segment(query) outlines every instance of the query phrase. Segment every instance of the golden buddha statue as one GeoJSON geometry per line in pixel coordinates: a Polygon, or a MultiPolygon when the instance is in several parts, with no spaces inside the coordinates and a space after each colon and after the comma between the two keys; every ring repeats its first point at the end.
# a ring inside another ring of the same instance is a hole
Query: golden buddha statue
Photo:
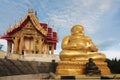
{"type": "Polygon", "coordinates": [[[64,37],[63,41],[62,42],[62,50],[60,54],[61,61],[62,60],[69,60],[73,59],[73,55],[74,57],[74,59],[76,59],[75,56],[78,57],[80,56],[80,59],[83,55],[83,59],[87,54],[85,54],[85,52],[87,48],[86,47],[86,43],[84,39],[83,27],[75,26],[71,29],[71,34],[72,32],[71,36],[68,36],[64,37]]]}
{"type": "Polygon", "coordinates": [[[71,31],[71,35],[69,36],[64,37],[63,41],[62,42],[62,51],[60,53],[60,57],[61,61],[58,64],[57,71],[56,69],[56,74],[61,75],[77,75],[84,74],[85,65],[89,58],[92,58],[96,64],[100,69],[101,70],[101,74],[109,74],[110,72],[109,68],[107,67],[107,63],[105,62],[106,56],[103,54],[98,52],[98,48],[94,44],[89,36],[85,36],[84,34],[84,30],[82,25],[76,25],[72,27],[71,31]]]}

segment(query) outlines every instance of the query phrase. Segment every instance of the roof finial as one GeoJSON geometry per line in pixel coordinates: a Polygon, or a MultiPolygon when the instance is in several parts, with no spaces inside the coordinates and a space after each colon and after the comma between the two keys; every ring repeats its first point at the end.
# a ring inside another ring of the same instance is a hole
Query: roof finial
{"type": "Polygon", "coordinates": [[[33,9],[31,8],[29,8],[28,11],[28,13],[33,13],[33,9]]]}

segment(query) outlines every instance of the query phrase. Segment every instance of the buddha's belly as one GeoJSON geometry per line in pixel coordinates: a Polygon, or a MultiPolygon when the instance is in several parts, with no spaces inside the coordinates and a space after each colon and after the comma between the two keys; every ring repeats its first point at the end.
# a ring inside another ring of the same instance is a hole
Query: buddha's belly
{"type": "Polygon", "coordinates": [[[88,54],[84,52],[86,51],[76,50],[62,50],[60,53],[60,55],[70,55],[68,56],[77,55],[77,56],[80,55],[86,55],[88,54]]]}
{"type": "Polygon", "coordinates": [[[65,60],[73,60],[71,61],[78,60],[86,60],[84,61],[88,60],[87,55],[87,53],[83,51],[75,50],[63,50],[60,52],[60,56],[61,60],[65,61],[63,60],[67,61],[65,60]]]}
{"type": "Polygon", "coordinates": [[[83,47],[86,47],[86,45],[85,41],[81,40],[71,40],[69,43],[70,46],[81,47],[79,46],[83,47]]]}

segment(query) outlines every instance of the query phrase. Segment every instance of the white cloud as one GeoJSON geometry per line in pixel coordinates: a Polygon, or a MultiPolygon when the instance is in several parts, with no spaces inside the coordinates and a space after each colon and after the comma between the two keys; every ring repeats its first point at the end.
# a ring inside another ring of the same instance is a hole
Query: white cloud
{"type": "Polygon", "coordinates": [[[106,39],[108,40],[103,40],[98,43],[99,50],[105,51],[106,50],[110,50],[110,49],[115,47],[118,51],[118,49],[116,47],[117,45],[118,47],[120,42],[118,40],[112,39],[106,39]]]}
{"type": "Polygon", "coordinates": [[[116,58],[120,59],[120,51],[108,50],[106,51],[100,51],[103,52],[106,56],[106,57],[111,59],[116,57],[116,58]]]}
{"type": "Polygon", "coordinates": [[[101,13],[103,10],[103,12],[108,10],[109,8],[110,10],[111,5],[111,1],[109,0],[104,0],[104,4],[103,1],[99,7],[100,11],[101,9],[101,13]]]}
{"type": "Polygon", "coordinates": [[[62,18],[65,18],[67,16],[63,15],[62,16],[56,15],[50,15],[50,19],[49,22],[50,20],[50,25],[61,26],[62,25],[63,27],[65,23],[66,25],[66,20],[62,18]]]}
{"type": "Polygon", "coordinates": [[[101,42],[99,46],[100,52],[104,52],[102,53],[106,54],[106,57],[111,59],[116,57],[117,58],[119,59],[120,57],[120,44],[119,40],[111,39],[107,40],[105,40],[101,42]]]}
{"type": "Polygon", "coordinates": [[[90,33],[94,33],[102,26],[97,26],[99,25],[97,21],[101,19],[100,17],[108,10],[109,10],[109,9],[111,5],[110,1],[106,0],[108,1],[98,1],[98,2],[95,0],[72,0],[72,6],[71,4],[66,6],[64,10],[60,12],[57,10],[55,10],[48,14],[49,18],[52,22],[52,24],[55,24],[55,26],[66,27],[70,28],[71,27],[76,24],[81,24],[85,26],[87,32],[90,33]]]}
{"type": "Polygon", "coordinates": [[[84,6],[88,7],[94,4],[95,2],[95,0],[82,0],[84,6]]]}

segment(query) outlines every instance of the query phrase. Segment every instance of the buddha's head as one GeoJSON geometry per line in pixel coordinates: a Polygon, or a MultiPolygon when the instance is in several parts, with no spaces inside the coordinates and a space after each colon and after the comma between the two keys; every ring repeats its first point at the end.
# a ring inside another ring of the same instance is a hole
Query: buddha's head
{"type": "Polygon", "coordinates": [[[84,29],[82,25],[76,25],[72,27],[71,32],[73,34],[79,33],[83,33],[84,29]]]}

